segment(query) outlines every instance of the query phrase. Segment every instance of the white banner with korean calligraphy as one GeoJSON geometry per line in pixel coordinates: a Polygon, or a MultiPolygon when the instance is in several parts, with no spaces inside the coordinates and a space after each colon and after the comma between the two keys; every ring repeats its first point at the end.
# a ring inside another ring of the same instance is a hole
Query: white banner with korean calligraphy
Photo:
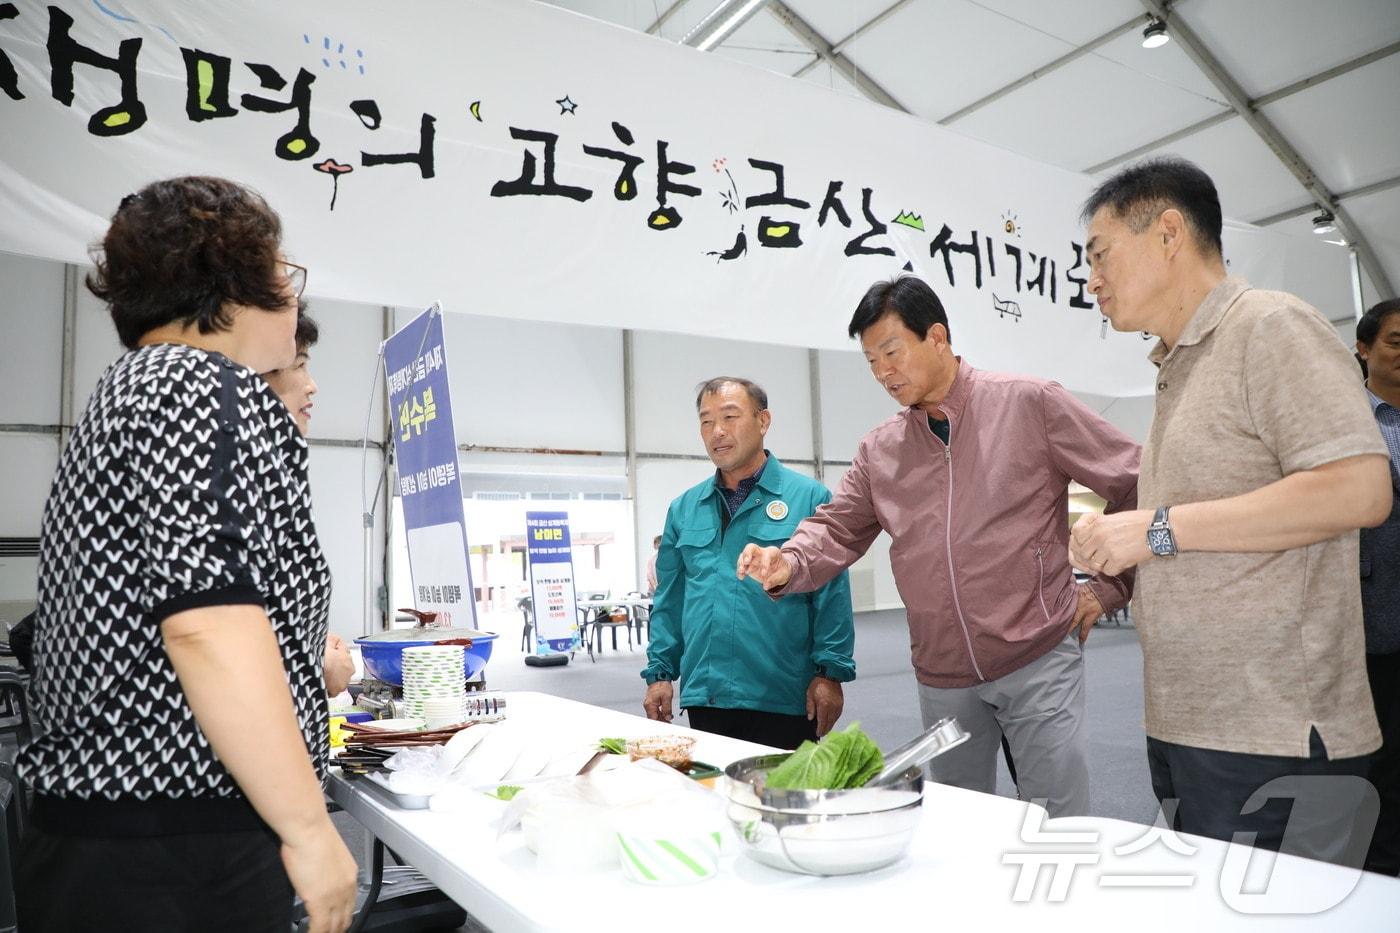
{"type": "MultiPolygon", "coordinates": [[[[1152,378],[1140,336],[1107,330],[1088,295],[1078,210],[1091,185],[1085,176],[1027,160],[908,115],[547,6],[508,0],[160,3],[147,0],[62,0],[0,5],[0,250],[82,262],[122,196],[151,180],[181,174],[218,174],[244,181],[263,192],[285,220],[287,252],[309,268],[312,295],[403,306],[444,305],[481,314],[690,333],[821,348],[850,349],[844,325],[869,283],[909,268],[928,279],[948,306],[956,346],[980,365],[1052,377],[1077,390],[1109,395],[1150,394],[1152,378]]],[[[1235,226],[1226,233],[1231,268],[1264,285],[1282,285],[1283,254],[1328,248],[1235,226]]],[[[1323,257],[1344,270],[1345,255],[1323,257]]]]}

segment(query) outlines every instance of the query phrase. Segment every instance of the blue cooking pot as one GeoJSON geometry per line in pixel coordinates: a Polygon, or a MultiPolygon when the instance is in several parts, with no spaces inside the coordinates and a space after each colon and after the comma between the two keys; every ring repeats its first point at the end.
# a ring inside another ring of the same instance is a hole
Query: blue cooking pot
{"type": "Polygon", "coordinates": [[[464,644],[469,639],[471,643],[465,650],[464,679],[472,679],[483,670],[490,657],[497,634],[467,629],[420,629],[405,632],[383,633],[354,640],[360,648],[366,676],[397,686],[402,686],[402,652],[404,648],[440,644],[464,644]],[[391,634],[405,637],[384,638],[391,634]]]}

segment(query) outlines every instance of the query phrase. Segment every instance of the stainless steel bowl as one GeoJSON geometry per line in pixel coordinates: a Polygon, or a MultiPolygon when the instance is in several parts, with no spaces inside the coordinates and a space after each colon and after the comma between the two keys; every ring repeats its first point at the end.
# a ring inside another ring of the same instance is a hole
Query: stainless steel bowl
{"type": "Polygon", "coordinates": [[[923,778],[921,767],[910,767],[883,787],[822,791],[766,789],[766,774],[789,757],[786,753],[741,759],[727,766],[722,787],[728,817],[747,855],[764,864],[787,871],[816,875],[840,875],[870,871],[889,865],[902,857],[911,842],[921,814],[923,778]]]}

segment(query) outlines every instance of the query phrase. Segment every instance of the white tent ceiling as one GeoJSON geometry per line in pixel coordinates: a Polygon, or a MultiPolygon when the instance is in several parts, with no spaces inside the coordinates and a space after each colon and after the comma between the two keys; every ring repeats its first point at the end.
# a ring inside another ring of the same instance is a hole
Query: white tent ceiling
{"type": "MultiPolygon", "coordinates": [[[[1343,235],[1360,256],[1364,303],[1396,295],[1400,277],[1400,0],[1016,0],[765,0],[713,53],[900,109],[1034,159],[1100,177],[1144,155],[1173,152],[1199,163],[1217,182],[1226,216],[1309,236],[1313,218],[1324,205],[1336,212],[1343,235]],[[1140,45],[1150,15],[1164,13],[1172,41],[1154,50],[1140,45]]],[[[721,0],[549,0],[555,6],[680,42],[721,0]]]]}

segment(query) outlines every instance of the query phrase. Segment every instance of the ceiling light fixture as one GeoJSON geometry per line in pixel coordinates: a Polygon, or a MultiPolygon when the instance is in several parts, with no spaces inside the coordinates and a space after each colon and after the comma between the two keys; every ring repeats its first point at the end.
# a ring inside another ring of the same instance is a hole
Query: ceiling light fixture
{"type": "Polygon", "coordinates": [[[1142,47],[1150,49],[1159,47],[1166,44],[1171,40],[1164,20],[1154,18],[1143,31],[1142,47]]]}
{"type": "Polygon", "coordinates": [[[682,38],[681,43],[705,51],[722,43],[750,18],[767,4],[769,0],[723,0],[688,33],[682,38]]]}
{"type": "Polygon", "coordinates": [[[1335,222],[1334,214],[1329,210],[1324,209],[1312,219],[1313,228],[1313,232],[1319,235],[1323,235],[1335,232],[1337,228],[1335,222]]]}

